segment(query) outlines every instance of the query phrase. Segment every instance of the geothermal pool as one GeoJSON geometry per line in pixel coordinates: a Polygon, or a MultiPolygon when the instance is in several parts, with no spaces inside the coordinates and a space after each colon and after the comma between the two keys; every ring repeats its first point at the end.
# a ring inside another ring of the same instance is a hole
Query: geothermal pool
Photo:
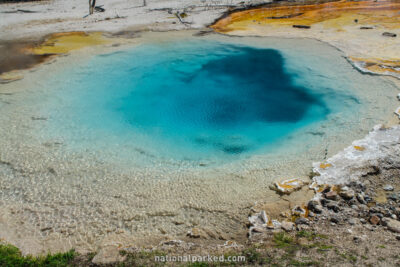
{"type": "MultiPolygon", "coordinates": [[[[49,83],[49,87],[57,89],[53,97],[63,101],[46,104],[50,120],[51,132],[80,143],[84,141],[84,136],[107,143],[112,147],[116,139],[135,146],[135,150],[148,151],[157,156],[181,160],[206,160],[212,158],[231,159],[265,150],[279,140],[301,128],[324,119],[330,114],[343,108],[345,112],[350,112],[357,107],[346,107],[346,102],[358,101],[354,96],[334,89],[347,84],[314,84],[316,80],[294,70],[289,70],[287,61],[279,50],[212,41],[173,42],[162,45],[153,44],[134,48],[126,51],[96,56],[87,63],[76,66],[49,83]]],[[[324,74],[322,69],[318,74],[324,74]]]]}
{"type": "Polygon", "coordinates": [[[173,238],[185,237],[187,231],[196,226],[209,230],[216,239],[245,237],[248,209],[256,201],[277,202],[280,198],[268,188],[272,181],[295,177],[307,180],[313,162],[322,161],[365,135],[375,124],[388,122],[397,106],[398,89],[390,80],[383,77],[363,74],[352,67],[337,49],[315,40],[266,38],[238,38],[215,35],[195,37],[189,32],[181,33],[147,33],[130,44],[82,50],[26,73],[23,80],[1,86],[0,105],[0,171],[2,186],[3,221],[20,235],[31,236],[51,247],[57,244],[62,247],[93,248],[107,236],[118,235],[116,239],[125,244],[135,239],[135,244],[156,242],[167,236],[173,238]]]}

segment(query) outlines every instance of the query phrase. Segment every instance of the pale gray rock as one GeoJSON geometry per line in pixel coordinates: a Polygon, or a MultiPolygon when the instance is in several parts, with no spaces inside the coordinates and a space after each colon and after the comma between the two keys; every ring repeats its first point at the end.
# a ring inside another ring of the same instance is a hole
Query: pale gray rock
{"type": "Polygon", "coordinates": [[[355,218],[350,218],[348,221],[350,225],[357,225],[358,224],[358,220],[355,218]]]}
{"type": "Polygon", "coordinates": [[[293,222],[283,221],[281,224],[281,228],[286,231],[288,232],[294,230],[294,224],[293,222]]]}
{"type": "Polygon", "coordinates": [[[391,231],[396,233],[400,233],[400,221],[399,221],[392,219],[388,218],[384,218],[382,221],[383,224],[391,231]]]}
{"type": "Polygon", "coordinates": [[[100,265],[103,264],[111,264],[123,261],[126,258],[121,255],[120,254],[118,248],[115,246],[113,246],[109,245],[111,246],[106,246],[100,249],[99,251],[92,260],[92,263],[100,265]]]}

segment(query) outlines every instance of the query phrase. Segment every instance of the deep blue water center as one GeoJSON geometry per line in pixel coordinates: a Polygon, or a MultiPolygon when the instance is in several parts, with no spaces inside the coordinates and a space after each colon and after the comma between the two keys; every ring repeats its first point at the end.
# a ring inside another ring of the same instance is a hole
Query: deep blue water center
{"type": "Polygon", "coordinates": [[[217,155],[227,156],[243,154],[267,147],[288,134],[308,124],[324,119],[329,111],[319,95],[309,89],[295,83],[292,73],[286,71],[284,58],[278,50],[266,49],[207,41],[209,42],[188,42],[184,44],[175,43],[141,46],[129,51],[98,56],[85,68],[97,71],[83,73],[76,86],[82,88],[74,91],[90,93],[77,93],[77,98],[83,99],[77,107],[77,101],[72,100],[71,105],[81,111],[80,121],[90,125],[92,129],[100,128],[132,140],[137,140],[137,145],[142,150],[150,149],[165,154],[171,153],[184,158],[199,159],[217,155]]]}

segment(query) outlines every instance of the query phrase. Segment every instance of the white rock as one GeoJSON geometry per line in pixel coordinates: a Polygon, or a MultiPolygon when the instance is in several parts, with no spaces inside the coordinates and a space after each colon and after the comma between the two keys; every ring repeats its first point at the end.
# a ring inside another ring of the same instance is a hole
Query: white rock
{"type": "Polygon", "coordinates": [[[319,162],[313,164],[313,171],[320,175],[314,176],[313,181],[320,185],[327,184],[346,184],[351,181],[355,181],[372,170],[372,166],[381,166],[386,164],[391,165],[400,164],[400,160],[398,156],[400,153],[400,149],[398,145],[400,141],[400,126],[395,126],[391,128],[383,128],[382,125],[378,125],[363,139],[354,141],[352,145],[327,160],[328,164],[323,164],[319,162]]]}
{"type": "Polygon", "coordinates": [[[393,191],[394,189],[392,185],[385,185],[383,189],[386,191],[393,191]]]}
{"type": "Polygon", "coordinates": [[[294,191],[301,189],[304,185],[305,183],[302,181],[298,179],[290,179],[280,182],[276,182],[270,187],[271,189],[279,192],[285,194],[289,194],[293,192],[294,191]]]}

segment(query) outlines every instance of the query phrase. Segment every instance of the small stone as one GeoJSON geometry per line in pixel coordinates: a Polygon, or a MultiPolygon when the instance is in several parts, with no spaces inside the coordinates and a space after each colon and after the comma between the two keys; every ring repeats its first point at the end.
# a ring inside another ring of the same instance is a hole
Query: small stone
{"type": "Polygon", "coordinates": [[[292,25],[293,28],[308,29],[312,28],[310,27],[312,26],[304,25],[292,25]]]}
{"type": "Polygon", "coordinates": [[[397,234],[396,239],[400,241],[400,235],[398,235],[397,234]]]}
{"type": "Polygon", "coordinates": [[[336,191],[330,191],[325,194],[325,198],[329,199],[330,200],[335,200],[337,199],[337,195],[338,195],[336,191]]]}
{"type": "Polygon", "coordinates": [[[310,210],[318,214],[322,213],[323,209],[323,208],[319,203],[319,202],[315,200],[310,200],[312,201],[309,201],[307,206],[309,210],[310,210]]]}
{"type": "Polygon", "coordinates": [[[200,238],[201,234],[200,229],[196,228],[192,228],[187,234],[189,237],[194,238],[200,238]]]}
{"type": "Polygon", "coordinates": [[[394,189],[395,188],[391,185],[386,185],[382,188],[386,191],[393,191],[394,189]]]}
{"type": "Polygon", "coordinates": [[[357,197],[357,199],[360,203],[361,204],[366,204],[366,202],[364,198],[361,194],[357,194],[356,199],[357,197]]]}
{"type": "Polygon", "coordinates": [[[295,221],[295,224],[299,224],[297,225],[302,224],[309,225],[309,220],[305,218],[301,217],[299,219],[298,217],[295,221]]]}
{"type": "Polygon", "coordinates": [[[331,203],[331,201],[324,198],[322,200],[321,198],[321,203],[324,208],[325,206],[326,208],[327,204],[331,203]]]}
{"type": "Polygon", "coordinates": [[[396,37],[397,35],[397,34],[389,32],[385,32],[381,34],[384,36],[389,37],[396,37]]]}
{"type": "Polygon", "coordinates": [[[359,221],[355,218],[350,218],[348,221],[350,225],[356,225],[358,222],[359,221]]]}
{"type": "Polygon", "coordinates": [[[253,232],[260,233],[266,232],[266,229],[261,227],[251,227],[251,231],[253,232]]]}
{"type": "Polygon", "coordinates": [[[331,210],[332,210],[337,213],[338,211],[339,213],[340,209],[338,205],[334,203],[331,203],[327,205],[327,208],[331,210]]]}
{"type": "Polygon", "coordinates": [[[370,196],[366,195],[365,194],[364,199],[367,203],[372,201],[372,198],[370,196]]]}
{"type": "Polygon", "coordinates": [[[331,222],[335,223],[339,223],[340,219],[338,216],[332,216],[330,219],[331,222]]]}
{"type": "Polygon", "coordinates": [[[380,222],[380,218],[378,216],[374,215],[372,216],[371,216],[369,220],[372,225],[376,225],[380,222]]]}
{"type": "Polygon", "coordinates": [[[366,220],[363,218],[361,218],[360,221],[362,224],[366,224],[366,220]]]}
{"type": "Polygon", "coordinates": [[[365,237],[361,236],[355,236],[354,235],[353,240],[355,243],[359,243],[365,240],[365,237]]]}
{"type": "Polygon", "coordinates": [[[352,199],[354,197],[355,193],[352,189],[347,189],[349,190],[345,190],[341,191],[339,195],[343,198],[343,199],[348,200],[352,199]]]}
{"type": "Polygon", "coordinates": [[[367,224],[363,226],[368,230],[373,231],[374,231],[374,229],[372,225],[367,224]]]}
{"type": "Polygon", "coordinates": [[[348,200],[348,203],[351,207],[353,205],[357,205],[358,203],[358,201],[353,197],[352,199],[348,200]]]}
{"type": "Polygon", "coordinates": [[[283,221],[281,224],[281,228],[286,231],[289,232],[293,230],[294,228],[294,224],[293,222],[283,221]]]}
{"type": "Polygon", "coordinates": [[[391,194],[388,198],[391,200],[396,201],[400,199],[400,198],[399,194],[391,194]]]}

